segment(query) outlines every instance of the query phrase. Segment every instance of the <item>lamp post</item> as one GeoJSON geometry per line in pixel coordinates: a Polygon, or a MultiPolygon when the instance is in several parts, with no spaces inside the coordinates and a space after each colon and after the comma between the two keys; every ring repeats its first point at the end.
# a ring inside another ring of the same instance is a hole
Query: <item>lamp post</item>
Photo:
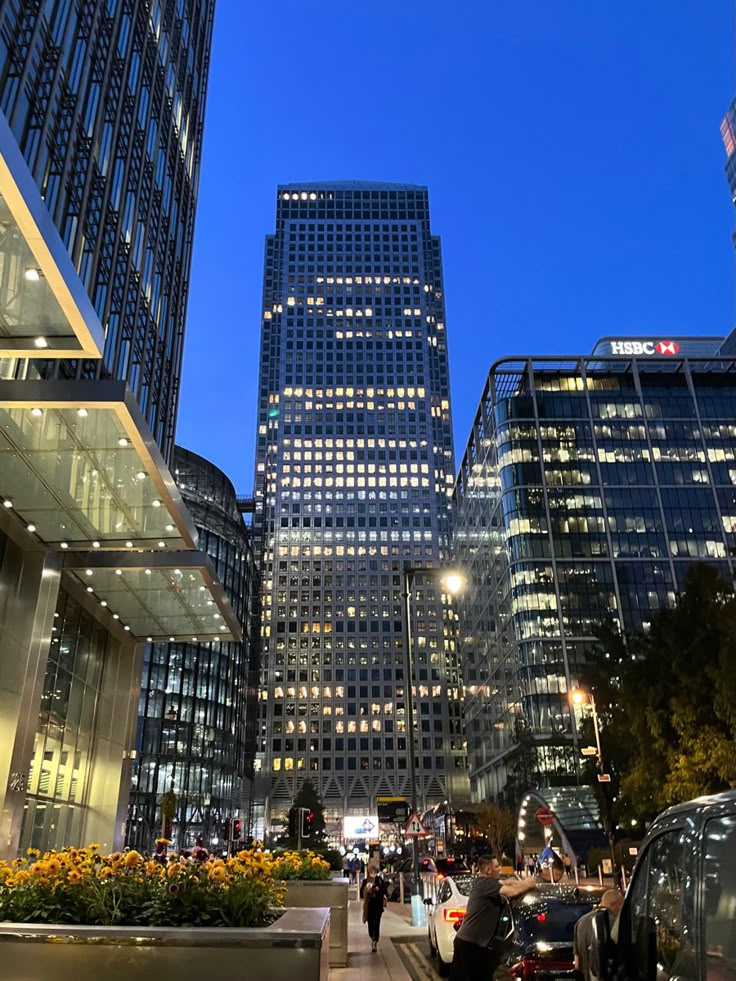
{"type": "MultiPolygon", "coordinates": [[[[598,773],[598,779],[600,783],[610,782],[610,775],[605,773],[600,737],[600,733],[595,701],[593,694],[579,689],[573,689],[570,696],[574,705],[581,706],[587,701],[590,705],[595,736],[598,773]]],[[[605,831],[607,835],[612,866],[612,872],[615,879],[616,874],[616,866],[613,837],[612,822],[607,795],[603,794],[607,805],[605,809],[604,818],[605,831]]]]}
{"type": "MultiPolygon", "coordinates": [[[[446,591],[455,596],[466,586],[467,579],[460,571],[439,566],[413,566],[405,563],[402,567],[402,597],[404,605],[404,668],[406,679],[407,726],[408,734],[409,766],[409,777],[412,813],[418,813],[418,804],[416,774],[414,720],[414,699],[412,691],[413,673],[413,661],[411,615],[411,596],[414,580],[417,575],[432,577],[440,580],[446,591]]],[[[419,854],[417,837],[412,837],[413,868],[411,900],[412,926],[424,926],[426,921],[425,912],[423,907],[419,871],[419,854]]]]}

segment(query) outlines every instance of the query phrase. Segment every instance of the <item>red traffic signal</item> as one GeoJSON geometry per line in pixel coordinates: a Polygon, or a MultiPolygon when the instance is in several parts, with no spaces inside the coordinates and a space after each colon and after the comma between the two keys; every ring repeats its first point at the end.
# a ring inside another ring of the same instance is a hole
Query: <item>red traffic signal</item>
{"type": "Polygon", "coordinates": [[[232,834],[233,840],[237,840],[241,838],[242,830],[242,825],[241,821],[236,819],[232,824],[232,834]]]}

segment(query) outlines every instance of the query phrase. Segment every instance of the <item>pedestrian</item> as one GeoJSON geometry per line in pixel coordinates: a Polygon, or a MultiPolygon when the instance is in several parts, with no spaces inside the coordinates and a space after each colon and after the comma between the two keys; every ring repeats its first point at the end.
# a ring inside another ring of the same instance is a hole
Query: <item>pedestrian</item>
{"type": "Polygon", "coordinates": [[[479,861],[479,872],[473,883],[464,916],[454,942],[454,953],[451,981],[491,981],[502,957],[501,945],[496,935],[505,900],[521,895],[535,888],[537,882],[532,878],[521,880],[511,879],[500,883],[501,865],[496,856],[484,856],[479,861]]]}
{"type": "MultiPolygon", "coordinates": [[[[574,967],[583,977],[583,981],[599,981],[594,973],[592,967],[591,949],[593,942],[593,919],[597,911],[593,910],[580,918],[575,924],[573,949],[574,955],[574,967]]],[[[603,894],[600,901],[599,908],[608,910],[611,939],[616,941],[618,934],[618,917],[623,904],[624,898],[619,889],[608,889],[603,894]]]]}
{"type": "Polygon", "coordinates": [[[528,876],[533,877],[535,873],[535,862],[532,853],[527,854],[527,864],[528,876]]]}
{"type": "Polygon", "coordinates": [[[572,877],[572,858],[568,853],[564,852],[562,856],[565,872],[568,879],[572,877]]]}
{"type": "Polygon", "coordinates": [[[368,924],[368,931],[372,944],[372,952],[376,952],[380,934],[380,923],[387,901],[387,891],[386,884],[378,869],[375,865],[369,865],[367,869],[367,876],[361,888],[361,895],[363,899],[363,922],[368,924]]]}

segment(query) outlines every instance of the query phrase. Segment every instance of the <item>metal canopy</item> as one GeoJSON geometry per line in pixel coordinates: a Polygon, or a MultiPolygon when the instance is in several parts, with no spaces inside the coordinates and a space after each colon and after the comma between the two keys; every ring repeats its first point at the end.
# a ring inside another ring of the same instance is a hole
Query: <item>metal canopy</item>
{"type": "Polygon", "coordinates": [[[166,549],[196,548],[197,532],[134,397],[125,384],[116,380],[76,381],[40,380],[0,381],[0,494],[2,501],[42,543],[64,549],[166,549]]]}
{"type": "Polygon", "coordinates": [[[68,358],[82,355],[87,358],[101,359],[104,346],[104,330],[35,183],[4,115],[0,111],[0,357],[35,358],[68,358]]]}
{"type": "Polygon", "coordinates": [[[73,575],[113,618],[136,639],[173,642],[242,640],[242,630],[208,556],[200,551],[173,553],[127,553],[114,556],[96,551],[91,553],[66,555],[64,569],[73,575]]]}

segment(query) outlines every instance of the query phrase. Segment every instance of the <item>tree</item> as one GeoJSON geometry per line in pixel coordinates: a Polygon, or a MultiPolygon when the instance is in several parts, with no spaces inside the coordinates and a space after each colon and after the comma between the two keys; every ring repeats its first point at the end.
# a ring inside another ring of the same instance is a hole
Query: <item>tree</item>
{"type": "Polygon", "coordinates": [[[599,711],[603,751],[607,769],[612,770],[620,817],[648,821],[664,807],[692,797],[736,786],[736,598],[714,568],[701,563],[691,566],[674,607],[655,616],[649,631],[622,638],[604,629],[586,672],[585,684],[593,690],[599,711]]]}
{"type": "Polygon", "coordinates": [[[516,831],[516,821],[513,812],[506,808],[490,803],[482,803],[474,806],[475,815],[473,823],[486,838],[491,853],[500,858],[506,850],[512,849],[516,831]]]}
{"type": "Polygon", "coordinates": [[[322,844],[325,838],[325,824],[323,804],[317,790],[312,781],[307,779],[300,786],[293,802],[293,806],[297,808],[306,808],[313,816],[311,823],[311,834],[309,838],[304,840],[303,844],[307,847],[313,848],[322,844]]]}

